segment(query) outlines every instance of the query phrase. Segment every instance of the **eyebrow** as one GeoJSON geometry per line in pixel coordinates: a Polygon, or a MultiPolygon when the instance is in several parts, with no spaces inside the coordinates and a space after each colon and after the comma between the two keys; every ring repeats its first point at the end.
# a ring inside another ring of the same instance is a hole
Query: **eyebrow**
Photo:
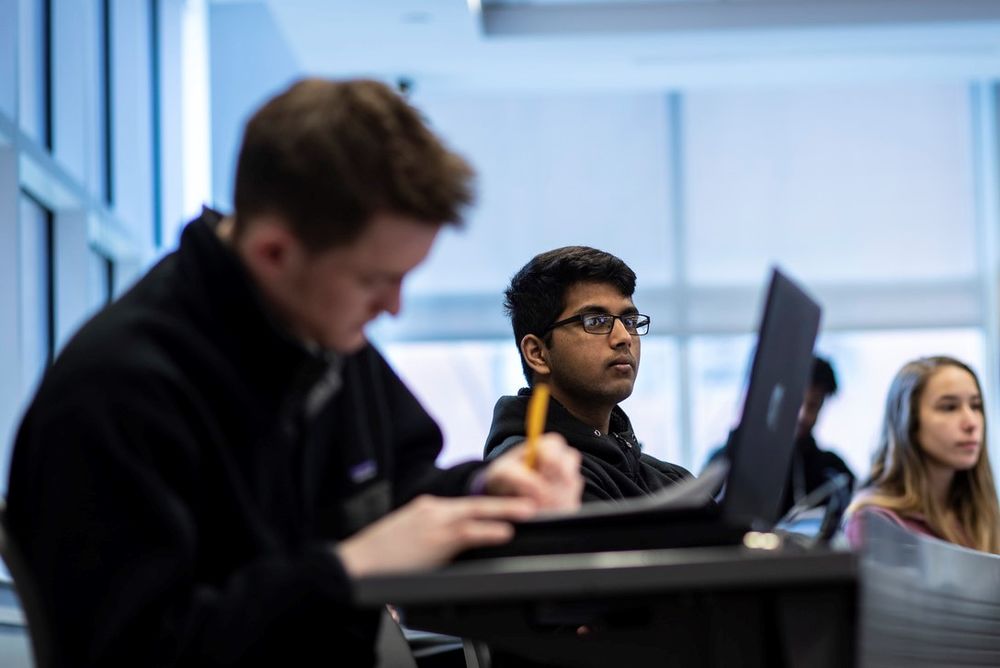
{"type": "MultiPolygon", "coordinates": [[[[594,304],[588,304],[581,307],[574,311],[573,315],[578,315],[586,313],[612,313],[606,307],[594,304]]],[[[630,315],[639,313],[634,304],[626,308],[616,315],[630,315]]]]}
{"type": "Polygon", "coordinates": [[[939,396],[935,400],[935,402],[946,401],[960,401],[967,397],[970,400],[982,400],[981,394],[975,393],[976,394],[968,395],[947,394],[939,396]]]}

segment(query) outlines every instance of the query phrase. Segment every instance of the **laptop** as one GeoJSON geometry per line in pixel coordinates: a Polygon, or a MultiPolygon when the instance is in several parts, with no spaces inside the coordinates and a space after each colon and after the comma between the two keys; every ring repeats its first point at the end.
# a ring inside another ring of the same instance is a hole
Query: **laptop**
{"type": "Polygon", "coordinates": [[[791,464],[797,415],[809,380],[821,309],[815,300],[776,267],[771,274],[758,331],[758,338],[739,425],[730,435],[725,455],[699,477],[646,496],[627,500],[589,503],[572,515],[543,516],[515,525],[515,538],[503,545],[471,550],[460,555],[461,559],[527,555],[740,544],[748,531],[768,531],[778,520],[785,481],[791,464]],[[712,496],[721,487],[723,496],[717,501],[712,496]]]}

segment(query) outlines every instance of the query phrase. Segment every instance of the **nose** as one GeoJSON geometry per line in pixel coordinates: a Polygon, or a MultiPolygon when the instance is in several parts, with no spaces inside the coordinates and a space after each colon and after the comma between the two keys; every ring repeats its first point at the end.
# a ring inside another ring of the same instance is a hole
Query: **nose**
{"type": "Polygon", "coordinates": [[[613,322],[612,330],[609,333],[609,342],[612,347],[617,347],[623,345],[631,346],[632,340],[632,335],[628,332],[620,318],[616,318],[613,322]]]}
{"type": "Polygon", "coordinates": [[[398,315],[401,310],[401,282],[396,282],[387,287],[378,305],[378,310],[387,312],[394,316],[398,315]]]}
{"type": "Polygon", "coordinates": [[[962,411],[962,423],[961,425],[963,429],[970,432],[975,431],[981,428],[983,422],[982,415],[980,411],[970,406],[965,406],[962,411]]]}

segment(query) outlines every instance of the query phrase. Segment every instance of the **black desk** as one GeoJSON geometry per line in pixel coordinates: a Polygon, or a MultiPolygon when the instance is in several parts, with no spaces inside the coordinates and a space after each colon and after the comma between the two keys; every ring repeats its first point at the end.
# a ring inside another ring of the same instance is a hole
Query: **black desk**
{"type": "Polygon", "coordinates": [[[516,650],[537,661],[566,666],[748,666],[841,667],[854,665],[857,597],[857,559],[852,553],[831,551],[805,552],[726,547],[522,557],[466,562],[422,574],[361,579],[356,585],[356,601],[369,606],[391,602],[405,609],[410,626],[485,641],[494,649],[516,650]]]}
{"type": "Polygon", "coordinates": [[[405,606],[413,626],[486,641],[494,647],[524,650],[536,660],[571,666],[781,666],[895,668],[902,666],[1000,666],[1000,558],[910,533],[883,518],[871,517],[865,525],[866,545],[863,553],[747,550],[742,548],[688,549],[513,558],[455,564],[441,570],[409,576],[373,578],[357,582],[356,597],[364,605],[392,602],[405,606]],[[579,626],[591,628],[585,636],[576,634],[579,626]]]}

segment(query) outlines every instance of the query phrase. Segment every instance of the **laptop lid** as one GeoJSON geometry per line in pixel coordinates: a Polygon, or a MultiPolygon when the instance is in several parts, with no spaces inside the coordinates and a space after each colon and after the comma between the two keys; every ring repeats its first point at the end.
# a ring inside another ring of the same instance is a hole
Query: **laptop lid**
{"type": "Polygon", "coordinates": [[[777,521],[794,447],[794,437],[797,418],[811,372],[814,345],[819,326],[821,310],[817,302],[778,268],[773,268],[767,291],[747,390],[739,426],[728,442],[726,452],[730,467],[722,502],[723,515],[729,522],[755,528],[771,528],[777,521]]]}

